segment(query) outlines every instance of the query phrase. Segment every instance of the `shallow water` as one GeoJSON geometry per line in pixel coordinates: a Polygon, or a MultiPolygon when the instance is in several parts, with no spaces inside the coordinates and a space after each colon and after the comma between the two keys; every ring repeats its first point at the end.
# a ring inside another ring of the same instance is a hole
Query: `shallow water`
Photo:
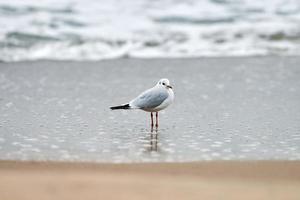
{"type": "Polygon", "coordinates": [[[28,0],[24,1],[16,0],[0,0],[0,60],[7,61],[16,61],[46,59],[65,60],[95,60],[125,57],[145,58],[162,57],[234,56],[269,55],[299,55],[300,49],[300,5],[298,0],[178,0],[162,0],[158,1],[144,0],[96,0],[28,0]]]}
{"type": "Polygon", "coordinates": [[[158,161],[169,162],[173,161],[177,162],[207,160],[270,159],[300,159],[300,79],[299,58],[259,57],[255,58],[232,58],[169,60],[141,60],[127,59],[98,62],[51,62],[47,61],[0,64],[0,159],[89,161],[106,162],[153,162],[158,161]],[[160,127],[152,131],[149,123],[150,114],[142,111],[110,111],[109,106],[127,102],[145,89],[153,86],[162,77],[170,78],[175,90],[175,103],[160,114],[160,127]]]}

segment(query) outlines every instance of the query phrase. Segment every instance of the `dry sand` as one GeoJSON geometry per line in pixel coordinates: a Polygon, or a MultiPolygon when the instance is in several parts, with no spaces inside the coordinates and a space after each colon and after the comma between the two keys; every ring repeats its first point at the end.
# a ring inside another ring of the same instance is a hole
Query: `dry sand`
{"type": "Polygon", "coordinates": [[[212,162],[180,163],[139,164],[106,164],[39,162],[26,162],[0,161],[0,200],[33,200],[54,199],[75,200],[83,199],[87,200],[92,199],[128,199],[132,200],[155,199],[230,199],[257,200],[261,199],[284,200],[300,199],[300,161],[261,161],[257,162],[253,161],[242,162],[236,161],[221,162],[216,161],[212,162]]]}

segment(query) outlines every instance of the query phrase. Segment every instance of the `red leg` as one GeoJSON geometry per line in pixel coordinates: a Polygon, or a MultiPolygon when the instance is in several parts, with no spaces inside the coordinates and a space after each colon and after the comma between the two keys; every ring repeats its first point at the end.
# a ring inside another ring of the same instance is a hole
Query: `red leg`
{"type": "Polygon", "coordinates": [[[153,113],[151,111],[151,126],[152,128],[154,124],[153,119],[153,113]]]}
{"type": "Polygon", "coordinates": [[[156,127],[158,127],[158,112],[156,112],[156,127]]]}

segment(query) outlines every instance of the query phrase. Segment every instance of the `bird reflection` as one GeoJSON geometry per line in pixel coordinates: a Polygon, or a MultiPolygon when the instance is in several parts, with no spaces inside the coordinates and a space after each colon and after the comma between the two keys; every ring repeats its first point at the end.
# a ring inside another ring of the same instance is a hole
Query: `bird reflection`
{"type": "Polygon", "coordinates": [[[156,125],[154,129],[152,125],[151,127],[150,138],[150,151],[158,151],[158,128],[156,125]]]}

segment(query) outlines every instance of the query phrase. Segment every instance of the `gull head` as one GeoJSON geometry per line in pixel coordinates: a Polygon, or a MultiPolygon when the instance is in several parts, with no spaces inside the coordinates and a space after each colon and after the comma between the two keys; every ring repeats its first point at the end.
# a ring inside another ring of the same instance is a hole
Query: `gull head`
{"type": "Polygon", "coordinates": [[[166,88],[167,89],[172,89],[172,85],[171,87],[170,82],[168,79],[164,78],[162,79],[160,79],[157,84],[158,85],[160,85],[166,88]]]}

